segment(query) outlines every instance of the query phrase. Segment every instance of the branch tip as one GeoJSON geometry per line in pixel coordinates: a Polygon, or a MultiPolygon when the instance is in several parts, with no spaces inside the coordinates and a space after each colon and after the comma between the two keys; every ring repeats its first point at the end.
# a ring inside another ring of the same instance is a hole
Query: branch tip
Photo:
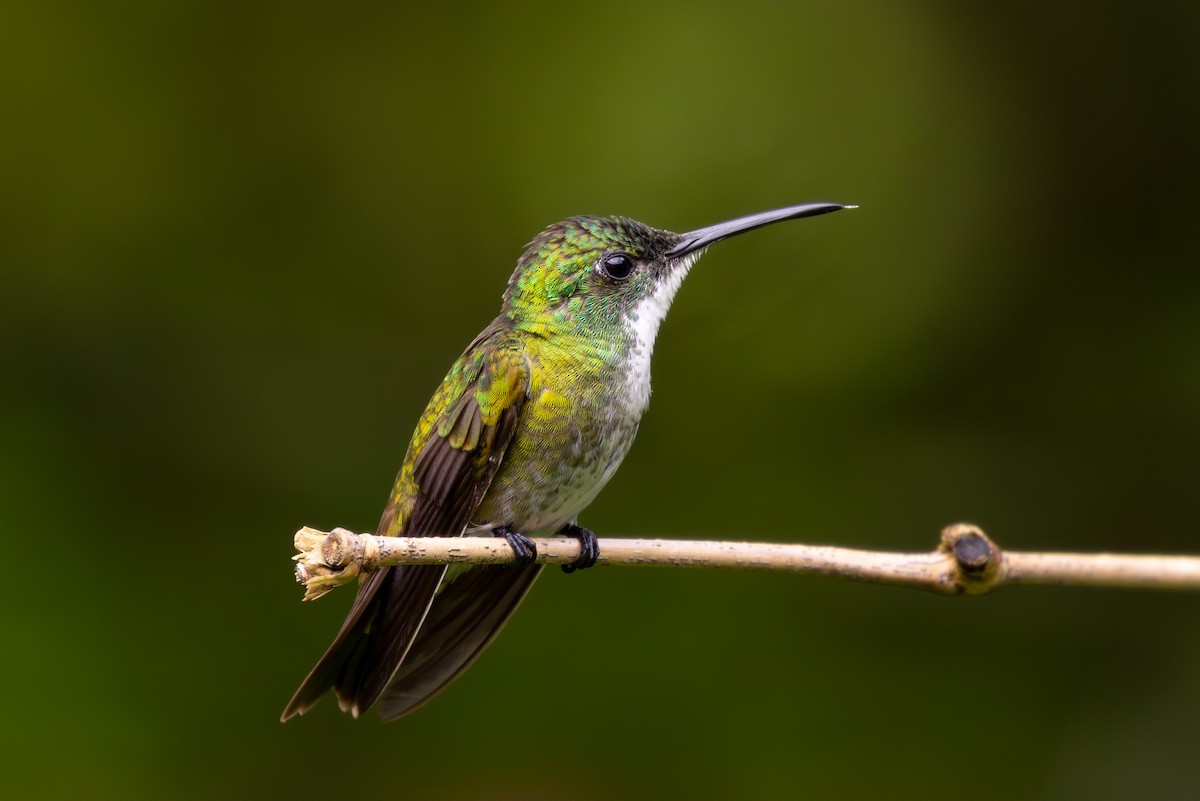
{"type": "Polygon", "coordinates": [[[353,540],[358,540],[359,536],[340,528],[328,533],[309,527],[303,527],[294,535],[294,544],[299,553],[292,557],[296,562],[295,573],[297,581],[305,587],[304,601],[314,600],[357,577],[360,571],[359,564],[353,559],[352,550],[346,548],[343,542],[343,535],[348,535],[353,540]]]}

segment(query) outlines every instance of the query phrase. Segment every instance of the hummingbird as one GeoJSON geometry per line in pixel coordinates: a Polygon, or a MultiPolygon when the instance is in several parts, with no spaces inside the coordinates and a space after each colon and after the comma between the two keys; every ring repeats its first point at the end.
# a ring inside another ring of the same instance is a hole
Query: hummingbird
{"type": "Polygon", "coordinates": [[[541,572],[531,537],[561,535],[579,539],[581,556],[562,569],[569,572],[593,566],[599,554],[596,534],[578,524],[578,518],[616,471],[631,446],[650,397],[650,360],[657,332],[684,278],[709,244],[777,222],[854,208],[836,203],[812,203],[763,212],[677,235],[622,217],[574,217],[547,227],[526,246],[504,292],[501,313],[475,338],[451,368],[421,416],[375,533],[384,536],[499,536],[514,550],[514,564],[501,566],[431,565],[386,567],[361,575],[357,596],[336,637],[285,708],[281,720],[305,713],[332,689],[342,709],[357,717],[376,704],[384,722],[398,719],[428,702],[467,668],[498,633],[541,572]]]}

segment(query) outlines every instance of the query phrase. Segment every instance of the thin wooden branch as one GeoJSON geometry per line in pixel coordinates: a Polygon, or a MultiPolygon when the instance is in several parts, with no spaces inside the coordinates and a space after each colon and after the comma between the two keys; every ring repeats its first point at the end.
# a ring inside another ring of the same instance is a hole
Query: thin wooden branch
{"type": "MultiPolygon", "coordinates": [[[[1013,552],[1002,551],[976,526],[959,523],[943,529],[938,547],[929,553],[901,553],[791,544],[635,539],[601,539],[598,564],[697,566],[814,573],[876,583],[924,589],[947,595],[980,594],[1008,585],[1061,585],[1176,590],[1200,590],[1200,557],[1176,556],[1013,552]]],[[[457,563],[512,564],[514,554],[504,539],[485,537],[396,538],[357,534],[338,528],[329,533],[306,527],[295,534],[297,580],[306,587],[305,600],[312,600],[357,577],[360,572],[393,565],[457,563]]],[[[579,556],[579,542],[570,537],[535,538],[540,564],[569,564],[579,556]]]]}

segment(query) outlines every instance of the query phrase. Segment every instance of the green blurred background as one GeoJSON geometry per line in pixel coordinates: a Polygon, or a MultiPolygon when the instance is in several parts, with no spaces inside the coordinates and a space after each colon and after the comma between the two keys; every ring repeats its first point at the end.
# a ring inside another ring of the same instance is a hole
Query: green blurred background
{"type": "Polygon", "coordinates": [[[924,551],[947,522],[972,519],[1009,548],[1195,552],[1200,442],[1200,188],[1200,12],[1197,5],[920,2],[499,4],[11,3],[0,9],[0,230],[2,253],[0,500],[13,575],[1,611],[5,697],[0,743],[9,797],[192,798],[326,795],[361,798],[933,798],[1183,798],[1200,778],[1200,598],[1190,595],[1030,587],[971,600],[795,576],[609,568],[569,577],[549,572],[484,658],[433,705],[393,726],[345,718],[331,701],[284,727],[277,714],[339,625],[350,591],[304,607],[290,571],[291,533],[302,524],[373,529],[416,417],[452,359],[491,317],[520,248],[544,225],[574,213],[622,214],[678,231],[781,205],[824,199],[862,204],[860,211],[778,226],[716,246],[692,274],[658,340],[654,402],[630,459],[582,520],[603,535],[763,539],[924,551]]]}

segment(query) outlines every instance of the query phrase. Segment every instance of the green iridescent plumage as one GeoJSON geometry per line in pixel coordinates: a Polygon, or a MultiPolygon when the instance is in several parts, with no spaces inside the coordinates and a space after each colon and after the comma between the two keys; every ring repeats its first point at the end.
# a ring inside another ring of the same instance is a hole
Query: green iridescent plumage
{"type": "MultiPolygon", "coordinates": [[[[505,291],[502,311],[454,363],[419,421],[376,533],[391,536],[450,536],[491,531],[504,534],[516,548],[520,538],[570,532],[594,542],[594,535],[575,526],[577,517],[611,477],[631,445],[650,395],[649,359],[658,328],[683,278],[706,244],[771,222],[841,209],[841,205],[813,204],[749,217],[678,236],[623,218],[575,217],[547,228],[527,246],[505,291]]],[[[357,715],[378,702],[384,720],[401,717],[427,701],[467,667],[492,639],[540,573],[540,565],[528,564],[514,568],[422,566],[385,568],[363,576],[355,602],[337,637],[284,711],[283,720],[306,711],[332,688],[343,708],[357,715]]],[[[580,568],[593,562],[582,555],[580,568]]]]}

